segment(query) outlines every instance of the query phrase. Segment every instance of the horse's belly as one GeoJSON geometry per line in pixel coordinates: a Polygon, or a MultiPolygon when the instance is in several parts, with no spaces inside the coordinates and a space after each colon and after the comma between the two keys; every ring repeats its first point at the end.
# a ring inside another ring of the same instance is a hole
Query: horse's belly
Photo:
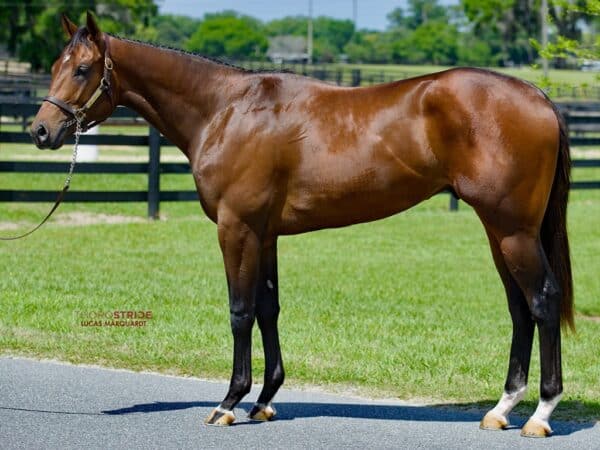
{"type": "Polygon", "coordinates": [[[378,186],[365,182],[362,189],[346,189],[342,186],[331,187],[323,190],[318,184],[310,189],[302,189],[297,191],[289,192],[287,201],[282,211],[279,229],[280,234],[294,234],[317,229],[339,227],[381,219],[405,210],[430,197],[441,189],[426,180],[408,177],[398,181],[392,185],[378,186]]]}

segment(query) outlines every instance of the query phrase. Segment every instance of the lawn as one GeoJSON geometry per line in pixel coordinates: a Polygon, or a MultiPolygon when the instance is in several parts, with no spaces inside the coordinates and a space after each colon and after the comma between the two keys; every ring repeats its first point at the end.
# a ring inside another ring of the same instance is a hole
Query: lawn
{"type": "MultiPolygon", "coordinates": [[[[429,402],[489,405],[501,394],[507,367],[511,328],[504,293],[492,263],[484,232],[472,210],[462,204],[459,213],[447,212],[447,196],[439,196],[413,209],[383,221],[336,230],[328,230],[280,239],[281,337],[288,386],[315,385],[368,395],[424,400],[429,402]]],[[[232,341],[229,330],[226,285],[214,224],[205,219],[197,203],[163,203],[161,211],[166,220],[150,222],[144,220],[146,205],[138,204],[64,204],[50,224],[25,240],[0,244],[0,352],[62,359],[69,361],[226,379],[230,374],[232,341]],[[153,317],[144,328],[82,327],[81,320],[97,311],[152,310],[153,317]],[[79,226],[71,222],[75,212],[118,214],[136,218],[138,222],[79,226]]],[[[600,301],[599,259],[600,243],[600,191],[573,192],[569,218],[575,280],[578,334],[564,338],[565,396],[554,417],[600,420],[600,301]]],[[[146,177],[76,175],[72,189],[144,189],[146,177]]],[[[12,221],[24,226],[40,218],[50,205],[0,203],[0,226],[12,221]]],[[[57,188],[62,183],[62,174],[39,176],[1,174],[0,188],[57,188]]],[[[539,361],[535,350],[528,399],[520,411],[524,414],[532,413],[539,383],[539,361]]],[[[193,188],[190,175],[172,175],[161,180],[168,189],[193,188]]],[[[253,349],[255,380],[260,381],[264,364],[258,331],[253,349]]],[[[13,159],[16,147],[0,154],[1,159],[13,159]]],[[[585,177],[600,178],[598,171],[586,169],[585,177]]],[[[69,159],[67,150],[49,155],[69,159]]],[[[0,230],[5,235],[16,230],[0,230]]]]}

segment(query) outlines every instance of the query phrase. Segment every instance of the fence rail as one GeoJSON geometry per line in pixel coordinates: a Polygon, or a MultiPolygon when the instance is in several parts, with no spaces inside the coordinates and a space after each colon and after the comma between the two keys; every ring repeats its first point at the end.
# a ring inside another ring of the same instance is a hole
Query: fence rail
{"type": "MultiPolygon", "coordinates": [[[[148,174],[148,188],[144,191],[67,191],[64,202],[146,202],[148,206],[148,217],[158,219],[161,201],[198,201],[197,191],[165,191],[160,189],[160,178],[162,174],[190,174],[190,166],[186,163],[160,163],[161,146],[173,145],[153,127],[149,127],[148,135],[125,135],[115,134],[81,135],[80,144],[139,146],[149,148],[149,162],[132,162],[118,163],[108,162],[78,163],[76,172],[90,174],[148,174]]],[[[573,103],[567,103],[559,105],[574,132],[570,138],[571,146],[600,146],[600,103],[585,104],[573,103]],[[584,124],[587,128],[576,128],[584,124]],[[588,136],[591,132],[596,135],[588,136]]],[[[69,162],[56,162],[0,161],[0,173],[68,173],[69,162]]],[[[53,202],[58,192],[41,190],[0,190],[0,202],[53,202]]],[[[0,103],[0,118],[8,116],[19,117],[25,122],[37,112],[39,105],[31,103],[0,103]]],[[[24,132],[0,131],[0,143],[32,143],[29,134],[24,132]]],[[[600,189],[600,179],[572,182],[571,189],[600,189]]],[[[119,107],[111,117],[111,120],[128,119],[140,119],[136,112],[119,107]]],[[[573,161],[573,167],[578,168],[600,167],[600,159],[579,159],[573,161]]],[[[450,194],[450,210],[458,209],[458,200],[450,194]]],[[[72,137],[65,142],[73,143],[72,137]]]]}

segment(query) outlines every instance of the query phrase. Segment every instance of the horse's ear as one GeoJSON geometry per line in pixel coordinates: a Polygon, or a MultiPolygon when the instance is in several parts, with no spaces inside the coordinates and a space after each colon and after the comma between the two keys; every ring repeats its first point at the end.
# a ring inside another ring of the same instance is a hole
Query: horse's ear
{"type": "Polygon", "coordinates": [[[65,32],[68,38],[71,38],[78,28],[77,25],[72,22],[64,12],[61,17],[61,22],[63,29],[65,32]]]}
{"type": "Polygon", "coordinates": [[[86,17],[87,27],[89,34],[90,37],[93,41],[98,42],[101,36],[101,31],[96,22],[94,18],[94,17],[90,11],[87,11],[86,17]]]}

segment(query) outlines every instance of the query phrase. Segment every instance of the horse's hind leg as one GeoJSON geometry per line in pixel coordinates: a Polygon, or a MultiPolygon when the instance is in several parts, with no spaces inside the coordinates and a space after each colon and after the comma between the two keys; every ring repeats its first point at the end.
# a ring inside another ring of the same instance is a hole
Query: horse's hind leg
{"type": "Polygon", "coordinates": [[[262,251],[259,275],[256,294],[256,317],[262,336],[265,358],[264,385],[256,403],[249,414],[250,419],[263,421],[270,420],[275,416],[276,412],[270,402],[284,381],[284,372],[279,341],[277,323],[279,312],[277,258],[277,242],[275,238],[272,242],[267,242],[262,251]]]}
{"type": "Polygon", "coordinates": [[[503,283],[507,295],[508,305],[512,320],[513,330],[508,372],[503,394],[497,405],[485,415],[479,426],[483,429],[492,430],[505,429],[509,424],[508,415],[517,404],[522,400],[526,392],[534,330],[535,325],[522,291],[511,274],[504,260],[499,243],[495,237],[490,231],[486,229],[494,261],[503,283]]]}
{"type": "Polygon", "coordinates": [[[496,235],[503,258],[510,272],[523,292],[531,315],[537,325],[539,333],[541,373],[540,394],[540,401],[537,409],[522,430],[522,435],[532,437],[543,437],[552,433],[548,421],[562,394],[561,350],[560,345],[560,294],[558,284],[550,268],[539,236],[523,231],[518,231],[508,235],[496,235]]]}

